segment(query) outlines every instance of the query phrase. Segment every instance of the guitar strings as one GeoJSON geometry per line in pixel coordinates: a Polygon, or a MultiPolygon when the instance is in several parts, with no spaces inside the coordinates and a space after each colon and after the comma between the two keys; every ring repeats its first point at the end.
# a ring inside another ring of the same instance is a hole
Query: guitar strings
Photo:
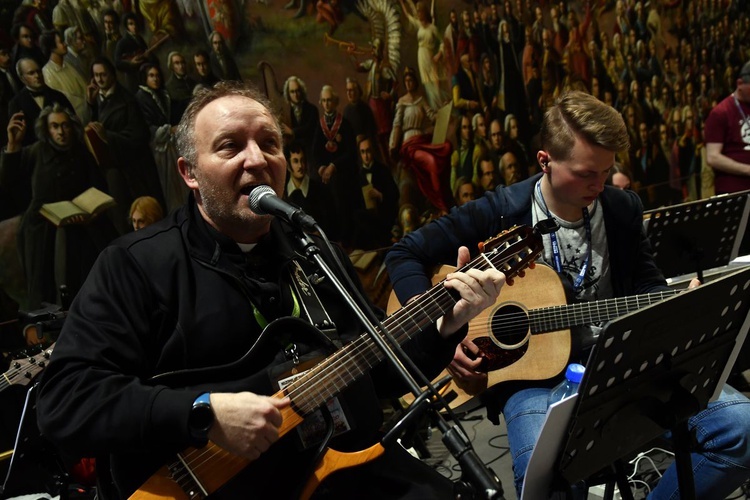
{"type": "MultiPolygon", "coordinates": [[[[363,335],[338,351],[318,365],[322,369],[314,369],[315,373],[309,372],[291,384],[287,394],[305,414],[315,409],[340,391],[332,379],[339,378],[346,384],[365,372],[355,365],[358,373],[353,377],[350,368],[353,363],[335,363],[351,350],[355,352],[350,354],[353,360],[365,361],[371,367],[382,359],[382,355],[368,336],[363,335]],[[314,375],[320,375],[332,382],[333,388],[325,387],[324,391],[316,390],[315,386],[320,384],[320,379],[314,375]],[[320,373],[324,368],[335,365],[324,373],[320,373]],[[321,400],[321,392],[326,393],[321,400]],[[315,381],[311,384],[313,377],[315,381]]],[[[395,335],[398,342],[411,337],[415,332],[396,323],[404,316],[411,320],[419,331],[434,323],[439,317],[445,314],[448,307],[456,302],[445,287],[437,285],[423,295],[413,303],[387,318],[384,322],[388,330],[395,330],[398,326],[399,333],[395,335]],[[423,319],[418,322],[411,310],[422,314],[423,319]]],[[[527,261],[535,254],[524,243],[521,249],[513,251],[510,256],[493,255],[493,260],[498,259],[496,265],[502,268],[509,275],[513,276],[518,271],[506,262],[516,257],[521,251],[526,250],[530,256],[527,261]]],[[[478,257],[461,269],[472,267],[486,270],[486,263],[481,260],[485,257],[478,257]]]]}
{"type": "MultiPolygon", "coordinates": [[[[361,366],[362,360],[371,368],[382,359],[382,354],[369,336],[363,334],[334,353],[289,385],[286,393],[305,416],[309,414],[335,395],[349,383],[365,373],[361,366]],[[340,389],[333,381],[336,377],[343,382],[340,389]],[[331,383],[321,383],[320,376],[331,383]],[[316,386],[322,386],[323,390],[316,390],[316,386]],[[346,362],[339,362],[342,358],[346,362]]],[[[384,320],[384,326],[391,331],[399,344],[409,339],[418,332],[431,325],[452,305],[457,302],[443,285],[443,280],[408,306],[401,309],[384,320]],[[407,328],[401,324],[405,315],[416,328],[407,328]],[[421,319],[417,320],[416,313],[421,314],[421,319]]],[[[470,267],[486,270],[488,264],[495,268],[500,267],[510,278],[525,267],[538,253],[523,243],[520,248],[507,257],[494,250],[491,260],[484,253],[460,269],[470,267]],[[521,266],[517,269],[507,263],[525,250],[528,255],[526,259],[520,259],[521,266]]],[[[201,466],[195,461],[203,459],[203,463],[215,457],[206,446],[198,455],[189,452],[183,459],[191,466],[201,466]]]]}
{"type": "MultiPolygon", "coordinates": [[[[385,327],[392,331],[399,344],[406,339],[410,338],[413,333],[412,329],[420,330],[434,322],[431,318],[436,312],[443,312],[439,304],[441,299],[452,298],[444,287],[436,286],[424,294],[407,308],[402,308],[399,313],[390,316],[384,320],[385,327]],[[410,328],[405,327],[401,320],[404,316],[414,325],[410,328]],[[418,314],[408,314],[412,310],[421,315],[422,319],[418,321],[418,314]]],[[[362,335],[319,364],[322,370],[333,364],[334,367],[321,375],[328,379],[339,378],[345,381],[343,370],[351,377],[351,371],[345,362],[336,364],[343,355],[351,354],[352,359],[364,361],[369,365],[373,365],[375,361],[379,361],[382,354],[367,335],[362,335]]],[[[312,411],[329,398],[320,401],[319,391],[309,385],[312,380],[314,374],[310,372],[291,384],[292,388],[287,393],[304,412],[312,411]]],[[[317,376],[314,385],[319,383],[317,376]]]]}
{"type": "MultiPolygon", "coordinates": [[[[395,327],[399,333],[396,337],[400,344],[405,338],[410,338],[413,333],[398,324],[401,316],[407,316],[419,330],[432,324],[431,317],[438,312],[442,313],[441,300],[450,295],[445,287],[435,287],[422,297],[427,304],[426,308],[414,308],[422,312],[427,322],[414,320],[414,314],[410,314],[403,308],[387,318],[385,323],[397,323],[388,327],[395,327]]],[[[581,311],[587,304],[573,304],[547,307],[535,310],[512,313],[492,317],[493,325],[499,318],[501,328],[506,329],[519,325],[527,325],[551,320],[558,322],[561,308],[572,311],[578,306],[581,311]]],[[[619,314],[620,304],[625,303],[624,308],[641,308],[641,302],[652,303],[679,292],[672,290],[640,296],[616,299],[603,300],[604,307],[597,307],[597,311],[603,310],[608,314],[619,314]]],[[[368,365],[372,366],[381,360],[380,352],[374,350],[375,346],[369,337],[361,337],[344,347],[355,352],[351,353],[340,352],[356,358],[358,351],[368,365]]],[[[214,452],[215,444],[210,449],[196,450],[183,456],[191,467],[200,467],[209,461],[217,458],[214,452]]],[[[301,384],[300,390],[289,394],[293,397],[303,399],[309,391],[305,384],[301,384]]],[[[334,368],[328,378],[337,377],[346,383],[347,379],[341,373],[341,368],[334,368]]],[[[355,377],[344,363],[340,366],[353,381],[355,377]]],[[[322,398],[323,403],[339,391],[335,391],[322,398]]],[[[320,406],[315,399],[307,404],[315,406],[310,411],[320,406]]],[[[470,327],[468,331],[485,330],[480,327],[476,328],[470,327]]],[[[576,312],[568,312],[567,317],[575,317],[576,312]]],[[[510,334],[493,335],[499,338],[512,335],[510,334]]],[[[332,358],[328,364],[332,364],[339,359],[332,358]]],[[[365,372],[359,369],[359,376],[365,372]]]]}
{"type": "Polygon", "coordinates": [[[551,306],[543,308],[498,314],[488,314],[486,321],[479,326],[472,326],[476,321],[470,322],[470,332],[489,328],[494,333],[493,337],[502,338],[516,336],[521,328],[525,331],[530,329],[531,333],[541,333],[559,330],[576,325],[609,320],[660,301],[680,292],[676,290],[669,290],[630,297],[609,299],[596,302],[589,302],[566,305],[551,306]],[[586,321],[582,321],[583,317],[591,318],[586,321]],[[502,333],[512,329],[512,333],[502,333]]]}
{"type": "Polygon", "coordinates": [[[52,352],[52,348],[47,348],[47,349],[33,356],[23,359],[10,360],[12,364],[19,363],[20,367],[13,367],[2,374],[2,378],[0,378],[0,392],[11,386],[18,375],[23,376],[23,372],[28,372],[30,379],[45,367],[48,360],[52,352]],[[23,363],[27,363],[24,367],[23,363]]]}
{"type": "MultiPolygon", "coordinates": [[[[372,339],[365,335],[361,335],[319,364],[315,372],[308,372],[293,383],[287,395],[295,401],[296,405],[305,415],[313,411],[339,392],[337,384],[333,383],[333,388],[323,383],[324,391],[315,390],[315,385],[321,385],[318,373],[327,367],[330,368],[322,374],[324,379],[341,379],[343,387],[365,373],[360,364],[356,364],[350,361],[363,361],[371,368],[382,359],[382,353],[376,347],[372,339]],[[349,357],[349,363],[338,361],[349,357]]],[[[389,330],[396,332],[394,336],[400,344],[436,321],[436,315],[443,316],[447,309],[440,304],[452,302],[448,307],[456,302],[441,282],[421,296],[415,302],[413,307],[404,307],[385,319],[384,323],[389,330]],[[408,328],[403,324],[406,318],[413,326],[408,328]]],[[[554,306],[534,311],[513,313],[500,316],[503,327],[511,327],[535,321],[539,322],[559,319],[560,309],[574,306],[554,306]]],[[[192,466],[200,467],[210,460],[217,458],[212,452],[217,446],[212,443],[209,447],[186,454],[183,458],[192,466]]],[[[483,252],[479,257],[462,268],[470,267],[484,270],[494,266],[483,252]]],[[[618,303],[604,305],[605,312],[619,313],[618,303]]],[[[627,307],[632,307],[632,302],[636,303],[636,308],[640,307],[638,298],[624,300],[627,307]]],[[[518,256],[514,254],[504,260],[499,259],[498,265],[507,265],[507,261],[518,256]]],[[[667,291],[648,295],[662,297],[673,294],[667,291]]],[[[512,266],[508,266],[510,270],[507,274],[513,275],[512,266]]]]}
{"type": "MultiPolygon", "coordinates": [[[[441,299],[444,303],[446,298],[453,299],[445,288],[437,286],[424,294],[407,309],[413,309],[423,317],[418,322],[415,314],[410,314],[402,308],[398,314],[392,315],[385,319],[384,324],[392,332],[399,343],[411,337],[415,332],[405,327],[400,320],[405,316],[413,325],[416,330],[420,331],[435,322],[430,318],[439,312],[442,316],[443,310],[440,306],[441,299]]],[[[324,368],[335,363],[345,355],[349,355],[353,358],[359,358],[371,366],[381,359],[382,355],[368,336],[362,335],[322,362],[318,366],[324,368]]],[[[299,400],[304,400],[315,387],[308,387],[315,374],[309,372],[292,384],[292,390],[288,391],[288,395],[305,411],[311,411],[335,394],[332,393],[322,401],[314,399],[317,394],[313,394],[312,402],[299,404],[299,400]]],[[[341,373],[344,369],[351,378],[351,372],[346,363],[339,363],[334,368],[323,374],[325,378],[338,378],[346,380],[341,373]]],[[[320,383],[316,378],[314,384],[320,383]]],[[[365,372],[360,371],[359,375],[365,372]]]]}

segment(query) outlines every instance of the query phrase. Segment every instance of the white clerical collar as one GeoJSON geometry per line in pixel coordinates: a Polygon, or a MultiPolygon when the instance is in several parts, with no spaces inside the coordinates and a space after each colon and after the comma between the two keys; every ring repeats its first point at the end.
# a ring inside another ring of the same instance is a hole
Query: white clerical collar
{"type": "Polygon", "coordinates": [[[295,186],[293,179],[289,179],[287,186],[287,194],[290,195],[296,190],[300,190],[305,198],[307,197],[309,189],[310,180],[309,175],[306,174],[303,179],[299,187],[295,186]]]}
{"type": "Polygon", "coordinates": [[[108,90],[104,91],[99,90],[101,91],[99,93],[102,97],[106,98],[111,96],[115,91],[115,89],[116,85],[113,84],[108,90]]]}
{"type": "Polygon", "coordinates": [[[257,244],[258,243],[248,243],[250,244],[241,243],[237,242],[237,244],[243,253],[248,253],[254,249],[257,244]]]}

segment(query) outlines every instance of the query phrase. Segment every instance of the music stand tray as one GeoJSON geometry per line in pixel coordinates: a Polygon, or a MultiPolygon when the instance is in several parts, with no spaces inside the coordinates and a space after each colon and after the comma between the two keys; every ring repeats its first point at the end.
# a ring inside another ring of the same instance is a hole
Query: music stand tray
{"type": "Polygon", "coordinates": [[[666,277],[670,278],[696,272],[702,281],[702,271],[727,265],[737,257],[747,223],[750,207],[748,191],[721,195],[702,200],[657,209],[644,212],[644,216],[650,216],[646,223],[647,235],[651,242],[655,261],[666,277]]]}
{"type": "MultiPolygon", "coordinates": [[[[624,316],[608,324],[602,331],[589,359],[558,465],[559,474],[571,484],[594,475],[618,460],[642,448],[653,439],[687,425],[688,418],[706,408],[708,401],[718,397],[747,334],[750,305],[750,269],[744,269],[697,288],[624,316]]],[[[677,454],[680,489],[683,493],[685,468],[677,454]]],[[[687,473],[691,471],[687,452],[687,473]]]]}

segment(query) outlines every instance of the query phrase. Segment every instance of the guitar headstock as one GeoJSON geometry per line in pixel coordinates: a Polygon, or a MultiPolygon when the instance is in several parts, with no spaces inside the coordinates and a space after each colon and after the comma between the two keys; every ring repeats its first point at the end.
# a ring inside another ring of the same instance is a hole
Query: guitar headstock
{"type": "Polygon", "coordinates": [[[55,344],[52,344],[46,349],[35,355],[24,358],[18,359],[12,361],[9,370],[4,373],[3,376],[9,384],[26,385],[38,375],[47,365],[55,344]]]}
{"type": "Polygon", "coordinates": [[[515,226],[479,244],[479,248],[491,265],[505,274],[508,284],[512,284],[512,278],[518,275],[522,276],[525,269],[534,267],[536,258],[543,250],[543,242],[541,233],[537,230],[528,226],[515,226]]]}

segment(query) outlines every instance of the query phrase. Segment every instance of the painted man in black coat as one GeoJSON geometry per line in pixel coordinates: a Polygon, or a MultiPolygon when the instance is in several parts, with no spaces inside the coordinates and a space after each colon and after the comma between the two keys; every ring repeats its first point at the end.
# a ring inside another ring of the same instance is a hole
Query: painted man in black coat
{"type": "Polygon", "coordinates": [[[192,96],[196,83],[187,73],[187,64],[184,56],[180,52],[174,51],[169,53],[167,58],[170,75],[166,82],[165,87],[172,103],[172,110],[178,121],[184,112],[192,96]]]}
{"type": "Polygon", "coordinates": [[[339,222],[337,216],[335,203],[330,188],[319,180],[310,178],[308,171],[307,159],[303,143],[295,142],[289,148],[289,158],[287,164],[289,179],[285,187],[284,198],[299,207],[307,214],[314,218],[326,233],[329,238],[336,240],[339,236],[339,222]]]}
{"type": "Polygon", "coordinates": [[[308,101],[307,96],[307,90],[304,81],[295,76],[291,76],[284,82],[283,93],[285,98],[290,107],[290,111],[289,126],[285,122],[283,131],[287,140],[302,142],[305,146],[308,159],[312,158],[312,142],[315,130],[318,126],[319,118],[319,112],[317,107],[308,101]]]}
{"type": "Polygon", "coordinates": [[[140,35],[139,30],[138,19],[134,13],[128,13],[123,16],[124,35],[116,44],[114,56],[114,63],[117,69],[122,72],[124,79],[124,86],[131,92],[137,92],[139,81],[139,67],[145,62],[150,62],[154,64],[159,64],[154,56],[147,54],[149,48],[147,43],[144,38],[140,35]]]}
{"type": "Polygon", "coordinates": [[[389,170],[383,163],[375,161],[375,151],[372,138],[360,135],[357,139],[357,146],[361,164],[361,168],[359,172],[359,182],[365,208],[357,213],[356,222],[355,244],[358,248],[367,249],[374,249],[389,246],[391,242],[391,230],[396,220],[398,210],[399,190],[389,170]]]}
{"type": "Polygon", "coordinates": [[[193,58],[197,76],[196,83],[198,88],[211,88],[220,80],[213,73],[210,66],[209,55],[205,50],[200,49],[195,53],[193,58]]]}
{"type": "Polygon", "coordinates": [[[364,135],[370,138],[375,138],[377,133],[377,127],[373,113],[368,104],[362,100],[362,89],[358,82],[352,78],[346,78],[346,91],[348,103],[343,110],[343,115],[351,124],[356,136],[364,135]]]}
{"type": "Polygon", "coordinates": [[[98,143],[98,161],[105,174],[110,192],[118,204],[114,211],[116,228],[123,233],[129,231],[127,220],[131,203],[136,198],[142,196],[153,196],[165,207],[160,186],[155,162],[149,147],[150,132],[134,96],[116,81],[115,68],[107,58],[98,58],[92,65],[92,72],[95,83],[88,87],[87,101],[91,109],[91,122],[86,126],[87,137],[98,143]]]}
{"type": "Polygon", "coordinates": [[[342,242],[349,245],[352,241],[353,229],[352,219],[355,212],[364,206],[357,175],[356,154],[356,139],[350,124],[337,109],[339,98],[331,86],[326,85],[321,89],[320,102],[325,114],[319,120],[313,136],[313,152],[311,164],[311,177],[320,179],[324,184],[330,184],[335,199],[341,225],[344,230],[341,235],[342,242]]]}
{"type": "Polygon", "coordinates": [[[107,187],[94,159],[83,143],[81,125],[76,121],[74,112],[58,104],[43,109],[36,123],[39,140],[30,146],[22,148],[24,134],[33,127],[19,112],[12,116],[8,128],[8,145],[0,157],[0,184],[18,192],[25,192],[28,197],[24,206],[16,207],[24,213],[19,229],[18,248],[27,283],[28,303],[23,305],[32,309],[40,308],[41,302],[58,303],[57,287],[64,283],[73,296],[82,284],[98,254],[117,235],[107,216],[99,216],[87,223],[83,220],[57,227],[40,214],[39,210],[43,204],[71,200],[92,186],[106,192],[107,187]]]}
{"type": "Polygon", "coordinates": [[[16,65],[19,76],[24,86],[8,104],[8,115],[11,116],[16,113],[23,112],[23,118],[28,125],[23,141],[23,146],[27,146],[36,142],[37,138],[33,125],[43,108],[57,103],[70,110],[74,113],[74,108],[65,95],[60,92],[49,87],[45,84],[41,68],[35,59],[23,58],[16,65]]]}

